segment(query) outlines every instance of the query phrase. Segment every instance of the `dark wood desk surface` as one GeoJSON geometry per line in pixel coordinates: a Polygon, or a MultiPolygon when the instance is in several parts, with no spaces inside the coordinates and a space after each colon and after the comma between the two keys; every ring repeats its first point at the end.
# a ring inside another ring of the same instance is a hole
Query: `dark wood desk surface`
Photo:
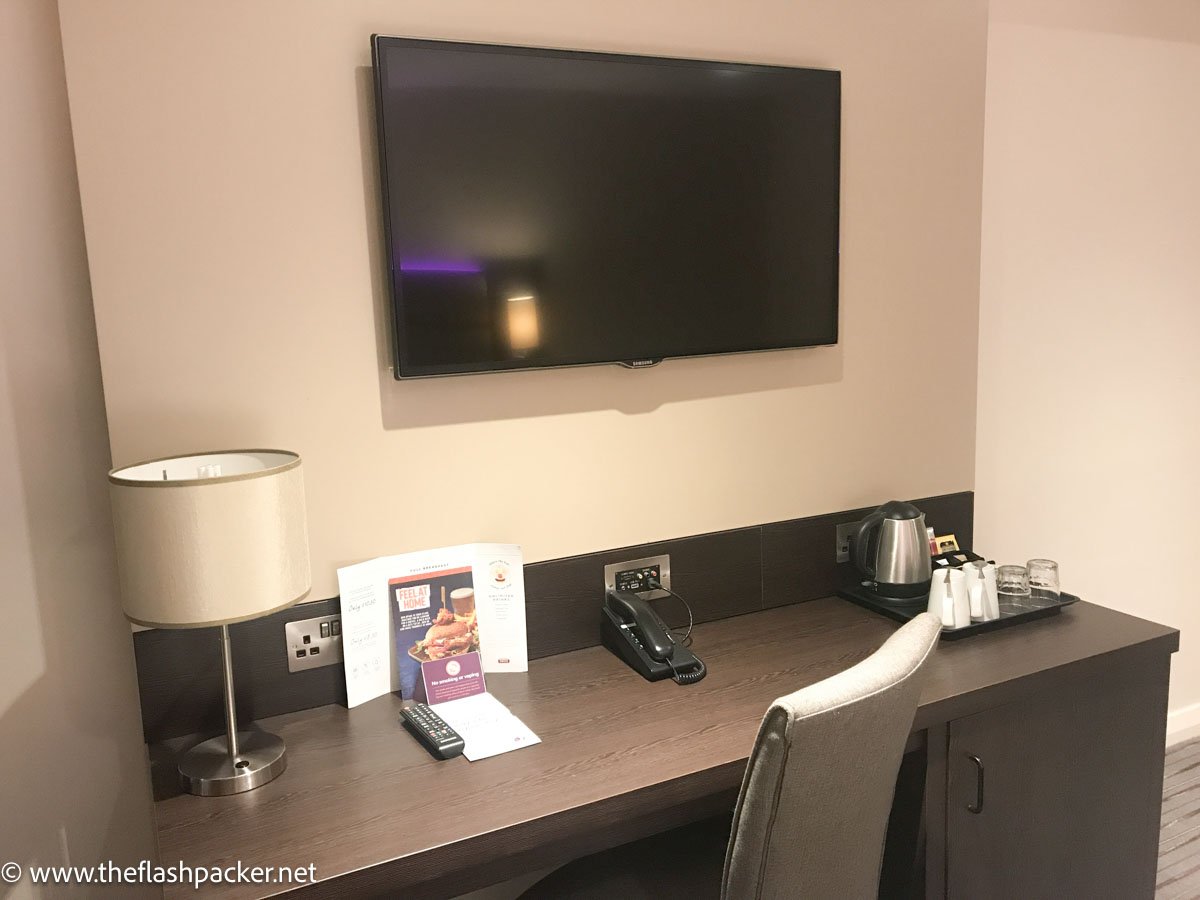
{"type": "MultiPolygon", "coordinates": [[[[730,807],[761,718],[772,699],[845,669],[876,650],[897,625],[834,597],[696,626],[694,648],[708,665],[708,678],[694,686],[646,682],[600,646],[533,662],[529,673],[488,676],[488,687],[541,737],[542,744],[478,762],[434,760],[399,726],[395,696],[380,698],[353,710],[331,705],[261,721],[261,726],[286,740],[290,764],[281,778],[254,791],[229,798],[171,797],[156,803],[161,862],[202,866],[315,864],[317,884],[303,889],[303,896],[451,896],[526,871],[548,866],[730,807]]],[[[1169,654],[1178,648],[1178,631],[1084,602],[1053,618],[942,645],[935,657],[913,732],[1094,674],[1117,654],[1169,654]]],[[[222,885],[222,897],[262,897],[288,888],[270,885],[222,885]]],[[[190,886],[168,886],[166,896],[193,896],[190,886]]]]}

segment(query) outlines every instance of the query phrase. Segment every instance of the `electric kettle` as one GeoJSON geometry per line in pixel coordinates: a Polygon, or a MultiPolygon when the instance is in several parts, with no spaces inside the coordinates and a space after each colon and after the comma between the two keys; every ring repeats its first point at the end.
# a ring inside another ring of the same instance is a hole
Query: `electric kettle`
{"type": "Polygon", "coordinates": [[[862,520],[852,538],[852,558],[855,568],[873,584],[873,589],[880,597],[895,600],[923,600],[929,595],[931,579],[931,555],[923,512],[910,503],[894,500],[881,506],[862,520]]]}

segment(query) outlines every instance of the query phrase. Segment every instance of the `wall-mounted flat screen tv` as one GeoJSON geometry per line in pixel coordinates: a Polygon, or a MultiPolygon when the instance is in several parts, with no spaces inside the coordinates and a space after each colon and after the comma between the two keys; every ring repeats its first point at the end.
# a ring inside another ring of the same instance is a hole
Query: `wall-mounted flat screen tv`
{"type": "Polygon", "coordinates": [[[397,378],[608,363],[643,366],[671,358],[836,344],[838,319],[840,72],[816,69],[394,38],[372,37],[385,231],[393,309],[395,370],[397,378]]]}

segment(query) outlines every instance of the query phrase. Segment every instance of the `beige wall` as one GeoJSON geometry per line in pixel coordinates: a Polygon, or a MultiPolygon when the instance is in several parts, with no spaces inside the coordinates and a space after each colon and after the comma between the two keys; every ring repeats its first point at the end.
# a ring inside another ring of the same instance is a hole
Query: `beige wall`
{"type": "Polygon", "coordinates": [[[119,462],[200,448],[276,445],[301,451],[306,463],[316,598],[335,594],[334,567],[379,554],[481,539],[518,541],[532,560],[970,487],[973,483],[979,229],[986,16],[984,0],[758,2],[674,0],[614,0],[608,3],[374,2],[63,0],[62,11],[68,77],[114,460],[119,462]],[[844,102],[841,344],[835,348],[669,363],[649,372],[598,368],[394,383],[389,376],[367,39],[372,32],[809,65],[842,69],[844,102]],[[934,395],[942,402],[937,416],[926,415],[934,395]]]}
{"type": "MultiPolygon", "coordinates": [[[[109,453],[55,4],[49,0],[8,0],[0,5],[0,103],[6,123],[0,131],[0,344],[0,568],[4,575],[4,642],[0,665],[0,863],[88,865],[111,860],[123,865],[154,857],[149,784],[138,709],[131,639],[117,600],[109,507],[104,479],[109,453]]],[[[26,880],[0,892],[15,898],[42,895],[26,880]]],[[[43,895],[67,896],[61,888],[43,895]]]]}
{"type": "Polygon", "coordinates": [[[1173,664],[1171,729],[1176,735],[1200,722],[1200,659],[1190,638],[1200,626],[1193,571],[1200,534],[1200,417],[1200,351],[1200,6],[1190,0],[1083,3],[993,1],[989,39],[980,327],[976,542],[1007,562],[1045,555],[1061,561],[1064,587],[1094,601],[1182,628],[1184,643],[1173,664]]]}

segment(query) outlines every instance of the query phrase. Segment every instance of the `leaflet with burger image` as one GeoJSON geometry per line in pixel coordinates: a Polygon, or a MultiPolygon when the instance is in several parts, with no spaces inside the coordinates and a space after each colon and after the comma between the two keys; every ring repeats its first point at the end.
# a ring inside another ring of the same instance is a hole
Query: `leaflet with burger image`
{"type": "Polygon", "coordinates": [[[479,636],[471,565],[388,578],[388,593],[391,604],[400,692],[403,696],[435,704],[485,691],[479,652],[479,636]],[[454,665],[446,664],[453,658],[454,665]]]}
{"type": "MultiPolygon", "coordinates": [[[[459,659],[478,652],[483,672],[522,672],[528,669],[522,554],[519,545],[479,543],[380,557],[337,569],[343,633],[342,642],[348,706],[353,707],[394,691],[409,699],[421,695],[422,665],[459,659]]],[[[464,678],[471,667],[464,658],[457,667],[464,678]]]]}

